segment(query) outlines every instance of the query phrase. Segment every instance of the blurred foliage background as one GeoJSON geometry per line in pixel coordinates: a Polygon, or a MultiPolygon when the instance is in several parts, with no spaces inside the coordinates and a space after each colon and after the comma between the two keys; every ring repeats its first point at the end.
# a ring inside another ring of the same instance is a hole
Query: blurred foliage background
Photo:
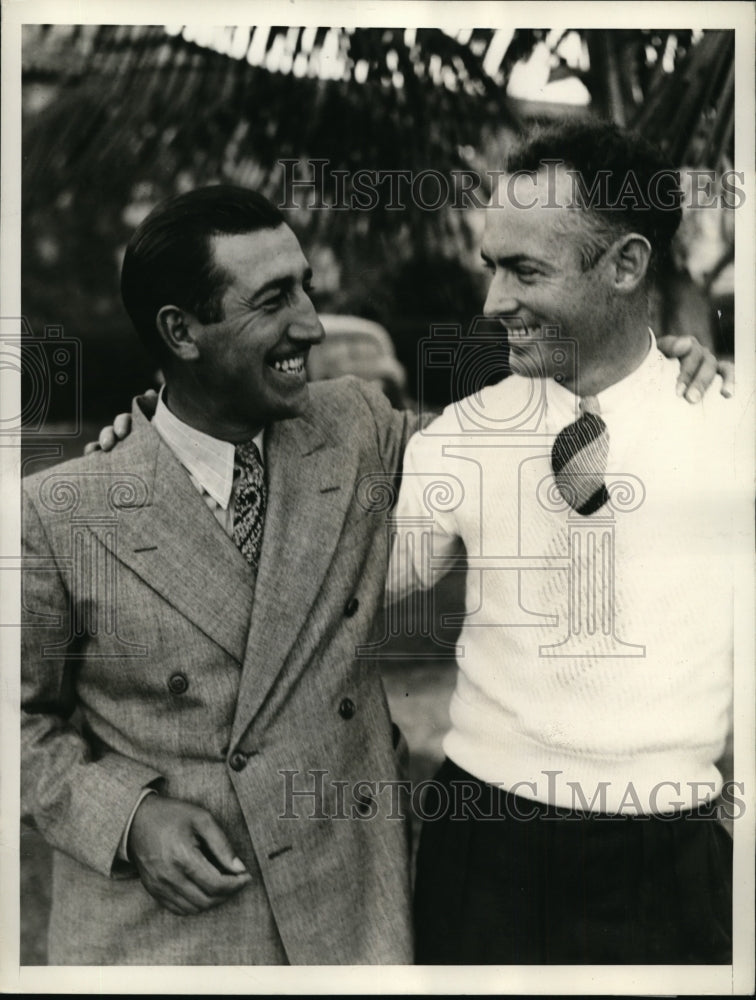
{"type": "MultiPolygon", "coordinates": [[[[677,165],[724,170],[732,166],[734,133],[734,34],[730,31],[475,29],[448,34],[440,29],[297,27],[199,29],[191,26],[25,25],[23,40],[23,310],[37,337],[46,324],[62,325],[67,336],[81,339],[86,417],[98,423],[126,406],[131,394],[152,382],[152,366],[131,331],[118,296],[118,274],[123,247],[134,226],[161,198],[200,184],[228,181],[256,187],[280,204],[286,197],[283,159],[294,159],[297,178],[315,177],[316,191],[294,193],[295,203],[333,202],[336,171],[438,171],[450,179],[454,171],[498,169],[508,143],[533,121],[565,115],[596,115],[638,128],[664,146],[677,165]],[[567,86],[578,103],[562,103],[548,97],[567,86]],[[307,163],[319,159],[328,162],[320,178],[307,163]]],[[[299,208],[288,215],[314,265],[321,310],[352,313],[380,321],[390,331],[412,387],[417,385],[417,345],[434,322],[467,325],[484,300],[477,246],[482,210],[446,206],[429,212],[405,195],[403,211],[393,210],[386,190],[371,211],[299,208]]],[[[680,246],[674,271],[664,275],[656,305],[658,329],[693,331],[725,353],[732,352],[731,300],[718,292],[732,257],[732,211],[707,211],[680,246]]],[[[422,391],[437,405],[449,400],[448,379],[426,380],[422,391]]],[[[54,401],[49,421],[67,417],[54,401]]],[[[488,194],[484,176],[478,198],[488,194]]]]}

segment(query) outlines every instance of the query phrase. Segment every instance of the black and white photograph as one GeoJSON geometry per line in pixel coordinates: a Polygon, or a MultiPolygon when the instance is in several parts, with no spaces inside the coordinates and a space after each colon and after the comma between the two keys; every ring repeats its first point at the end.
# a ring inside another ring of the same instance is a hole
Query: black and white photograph
{"type": "Polygon", "coordinates": [[[0,343],[2,713],[0,989],[22,993],[753,994],[756,707],[754,656],[754,153],[754,4],[681,3],[319,2],[118,3],[23,0],[3,7],[0,343]]]}

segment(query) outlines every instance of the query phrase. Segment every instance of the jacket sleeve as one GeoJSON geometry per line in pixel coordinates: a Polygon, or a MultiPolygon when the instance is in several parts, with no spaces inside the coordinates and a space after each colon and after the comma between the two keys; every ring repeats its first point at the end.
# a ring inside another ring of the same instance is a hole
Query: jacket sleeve
{"type": "Polygon", "coordinates": [[[393,477],[398,477],[401,473],[405,448],[409,440],[419,426],[418,414],[409,410],[401,411],[394,409],[381,389],[375,383],[354,379],[354,383],[362,399],[369,409],[375,425],[379,452],[383,465],[383,471],[393,477]]]}
{"type": "Polygon", "coordinates": [[[65,640],[72,611],[72,596],[65,582],[65,568],[55,556],[36,508],[24,489],[22,550],[23,554],[21,672],[21,811],[24,818],[32,820],[49,843],[107,877],[124,873],[117,854],[121,838],[141,789],[159,783],[161,776],[152,769],[115,752],[96,753],[75,723],[77,703],[75,684],[76,658],[87,638],[80,640],[78,647],[60,644],[65,640]]]}

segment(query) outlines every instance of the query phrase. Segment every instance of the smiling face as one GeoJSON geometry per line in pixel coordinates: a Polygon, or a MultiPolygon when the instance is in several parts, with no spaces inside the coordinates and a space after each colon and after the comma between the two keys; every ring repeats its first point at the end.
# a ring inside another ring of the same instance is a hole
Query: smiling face
{"type": "Polygon", "coordinates": [[[227,286],[222,297],[222,320],[205,324],[190,316],[186,318],[197,353],[193,377],[201,398],[196,401],[208,412],[215,436],[239,440],[252,435],[271,421],[299,416],[309,402],[305,363],[311,345],[321,342],[324,333],[309,295],[312,273],[296,237],[288,226],[284,225],[247,234],[212,236],[211,246],[216,267],[226,274],[227,286]]]}
{"type": "MultiPolygon", "coordinates": [[[[554,205],[554,190],[548,191],[545,174],[501,178],[498,200],[486,212],[486,223],[481,254],[492,278],[484,308],[486,316],[499,318],[509,338],[511,370],[526,377],[555,377],[572,388],[574,369],[570,361],[576,349],[581,372],[587,372],[601,362],[611,330],[613,303],[605,259],[586,272],[582,269],[580,252],[586,235],[575,209],[548,206],[549,194],[554,205]],[[563,342],[556,351],[552,338],[555,334],[563,342]]],[[[561,207],[570,200],[569,178],[557,171],[556,200],[561,207]]]]}

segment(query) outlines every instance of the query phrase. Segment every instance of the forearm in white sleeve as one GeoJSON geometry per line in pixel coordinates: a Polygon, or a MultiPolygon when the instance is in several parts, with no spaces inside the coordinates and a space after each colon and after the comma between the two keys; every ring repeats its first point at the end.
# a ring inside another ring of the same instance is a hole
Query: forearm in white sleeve
{"type": "Polygon", "coordinates": [[[458,536],[452,519],[428,508],[428,493],[439,481],[437,449],[430,446],[420,431],[411,438],[405,454],[404,466],[398,500],[392,519],[392,548],[386,587],[387,602],[397,601],[413,589],[427,589],[434,585],[442,574],[444,558],[448,556],[451,562],[458,549],[458,536]]]}

